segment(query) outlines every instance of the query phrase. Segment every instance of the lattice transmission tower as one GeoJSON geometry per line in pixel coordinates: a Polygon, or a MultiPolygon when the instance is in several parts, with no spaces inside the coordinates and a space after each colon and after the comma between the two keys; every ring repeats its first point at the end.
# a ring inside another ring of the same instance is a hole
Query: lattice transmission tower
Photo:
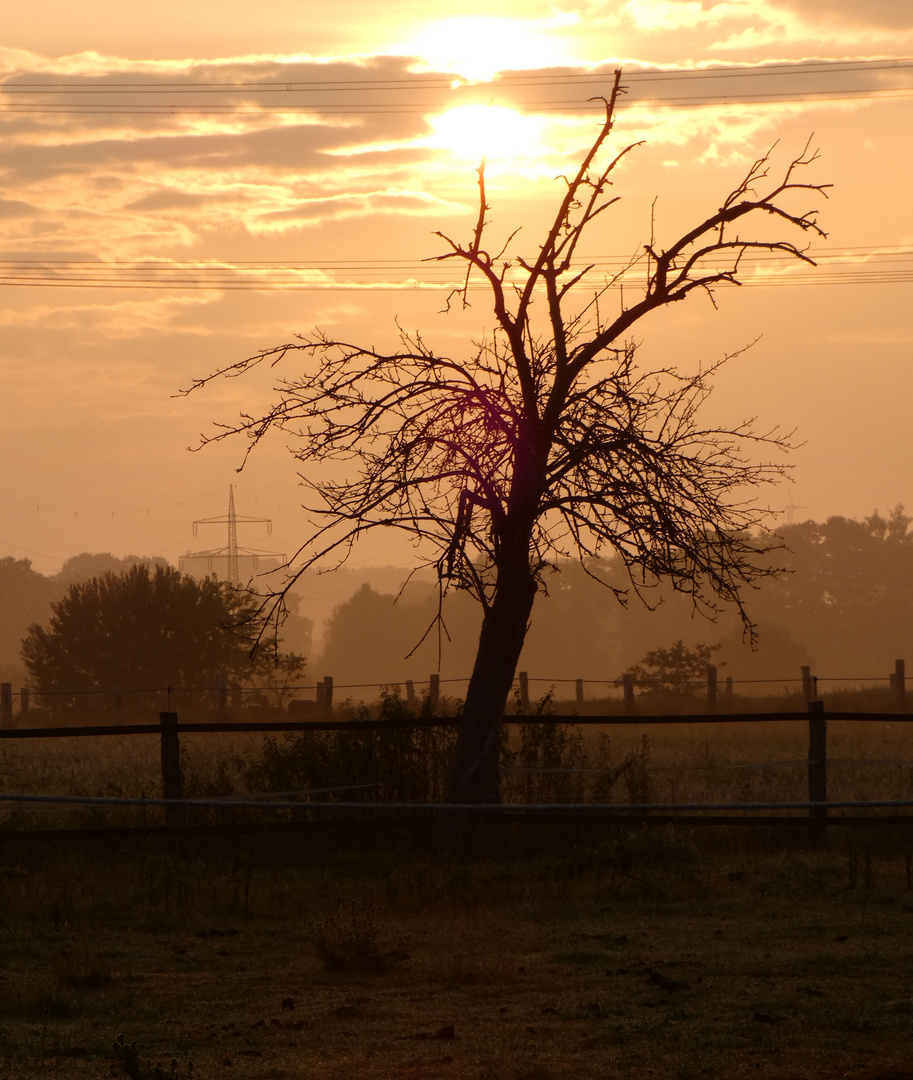
{"type": "Polygon", "coordinates": [[[226,565],[226,574],[218,576],[234,585],[241,585],[240,560],[250,561],[253,570],[257,569],[261,557],[277,558],[284,562],[285,556],[277,552],[238,547],[238,525],[266,525],[267,536],[272,534],[272,523],[271,519],[236,514],[233,488],[230,484],[228,512],[227,516],[198,519],[193,522],[193,535],[197,537],[199,527],[205,525],[227,525],[227,546],[196,552],[180,557],[180,567],[182,571],[199,573],[202,561],[206,562],[206,573],[218,573],[223,560],[226,565]]]}

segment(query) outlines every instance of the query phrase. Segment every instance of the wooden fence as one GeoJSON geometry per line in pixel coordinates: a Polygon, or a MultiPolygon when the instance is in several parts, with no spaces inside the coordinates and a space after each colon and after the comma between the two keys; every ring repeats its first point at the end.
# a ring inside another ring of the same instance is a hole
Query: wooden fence
{"type": "MultiPolygon", "coordinates": [[[[807,825],[811,842],[819,845],[825,841],[829,810],[838,805],[842,809],[913,809],[913,801],[828,803],[827,720],[861,722],[913,722],[913,715],[890,713],[826,713],[822,701],[810,701],[807,712],[793,712],[683,715],[509,716],[503,720],[508,725],[566,725],[579,726],[717,724],[800,721],[808,725],[807,803],[709,805],[706,809],[725,813],[708,813],[697,803],[686,806],[625,804],[590,806],[584,804],[543,808],[550,813],[531,814],[537,807],[477,808],[509,820],[551,820],[599,816],[615,823],[700,825],[713,824],[750,824],[807,825]],[[803,809],[806,814],[785,816],[776,811],[803,809]],[[744,812],[760,808],[768,812],[763,815],[744,812]]],[[[160,742],[163,799],[147,801],[165,808],[165,831],[220,831],[218,826],[184,826],[185,807],[225,805],[218,801],[184,800],[180,753],[180,734],[311,732],[434,728],[459,725],[459,718],[369,720],[255,721],[218,721],[182,723],[175,712],[161,712],[158,724],[106,725],[0,729],[0,741],[24,739],[95,738],[110,736],[157,736],[160,742]]],[[[0,830],[0,840],[50,837],[122,836],[163,830],[134,828],[90,830],[0,830]]],[[[839,824],[913,824],[913,813],[882,815],[869,813],[840,815],[839,824]]],[[[310,802],[295,804],[295,809],[366,809],[427,810],[431,807],[379,803],[349,804],[310,802]]],[[[90,798],[11,796],[7,800],[93,802],[90,798]]],[[[134,805],[144,800],[105,799],[94,800],[100,803],[134,805]]],[[[276,828],[305,828],[315,823],[300,821],[276,828]]],[[[240,830],[249,826],[231,825],[227,829],[240,830]]],[[[244,805],[264,808],[264,803],[244,805]]]]}
{"type": "MultiPolygon", "coordinates": [[[[523,713],[529,713],[531,707],[530,682],[537,681],[553,686],[573,682],[575,704],[579,710],[585,706],[587,684],[621,690],[624,711],[627,716],[637,714],[637,689],[668,686],[658,681],[638,680],[628,673],[615,680],[555,680],[531,677],[527,671],[517,673],[516,686],[517,697],[523,713]]],[[[305,687],[285,687],[285,692],[314,691],[314,699],[293,698],[288,705],[289,712],[304,719],[331,719],[335,689],[380,689],[382,684],[337,687],[332,676],[326,676],[314,685],[305,687]]],[[[719,707],[731,712],[737,685],[757,685],[757,681],[747,680],[740,684],[730,676],[720,682],[717,665],[707,664],[703,682],[680,684],[704,694],[707,712],[713,714],[719,707]]],[[[175,693],[204,693],[214,697],[217,711],[224,716],[245,706],[244,696],[264,693],[263,688],[231,686],[225,680],[220,686],[197,691],[174,688],[175,693]]],[[[19,721],[24,724],[29,720],[32,695],[27,687],[14,694],[11,683],[3,682],[0,686],[0,730],[11,727],[14,720],[13,698],[19,697],[19,721]]],[[[905,660],[897,659],[892,673],[879,681],[889,686],[893,706],[899,713],[907,709],[905,660]]],[[[763,681],[779,685],[794,683],[801,684],[801,694],[807,704],[817,702],[819,681],[808,666],[801,666],[800,677],[763,681]]],[[[431,673],[427,682],[427,695],[432,710],[440,707],[442,681],[439,674],[431,673]]],[[[99,692],[93,696],[110,698],[115,724],[122,708],[124,694],[116,689],[107,693],[99,692]]],[[[405,700],[411,704],[418,700],[414,680],[390,680],[389,686],[405,686],[405,700]]],[[[160,692],[170,698],[172,688],[161,688],[160,692]]],[[[465,683],[466,679],[449,681],[465,683]]]]}

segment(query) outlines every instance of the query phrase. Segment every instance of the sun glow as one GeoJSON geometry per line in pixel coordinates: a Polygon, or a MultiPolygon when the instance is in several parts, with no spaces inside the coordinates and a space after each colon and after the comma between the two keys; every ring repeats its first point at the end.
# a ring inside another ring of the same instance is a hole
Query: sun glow
{"type": "Polygon", "coordinates": [[[525,115],[513,109],[501,106],[476,104],[455,107],[429,120],[435,132],[428,141],[428,145],[447,150],[457,157],[477,163],[483,158],[489,161],[511,161],[537,159],[541,152],[543,121],[541,117],[525,115]]]}
{"type": "Polygon", "coordinates": [[[490,81],[498,72],[556,66],[570,62],[562,46],[556,39],[553,25],[539,27],[519,19],[484,16],[461,16],[437,21],[424,28],[401,47],[422,59],[421,70],[451,72],[471,81],[490,81]]]}

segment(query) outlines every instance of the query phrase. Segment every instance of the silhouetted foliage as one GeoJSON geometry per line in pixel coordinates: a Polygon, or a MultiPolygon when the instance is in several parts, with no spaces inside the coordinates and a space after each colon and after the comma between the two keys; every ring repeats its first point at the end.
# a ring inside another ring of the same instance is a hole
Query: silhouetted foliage
{"type": "Polygon", "coordinates": [[[51,579],[59,597],[71,585],[88,581],[94,578],[101,578],[108,574],[117,575],[124,574],[137,566],[157,567],[169,567],[168,561],[160,557],[148,557],[133,555],[119,557],[107,552],[103,553],[82,552],[65,560],[60,569],[51,579]]]}
{"type": "Polygon", "coordinates": [[[169,567],[138,565],[120,575],[110,574],[70,586],[64,598],[51,604],[53,614],[47,627],[33,625],[22,646],[22,655],[41,709],[56,713],[97,711],[111,706],[109,700],[97,697],[117,689],[123,691],[125,711],[163,707],[165,688],[208,690],[195,700],[212,702],[218,681],[227,677],[242,679],[254,673],[250,656],[253,606],[249,598],[212,578],[197,580],[169,567]]]}
{"type": "Polygon", "coordinates": [[[706,684],[707,666],[713,663],[713,656],[721,646],[700,644],[688,648],[681,639],[668,648],[658,648],[648,652],[641,662],[628,668],[626,674],[630,674],[639,685],[640,695],[649,701],[676,703],[693,699],[706,684]]]}
{"type": "Polygon", "coordinates": [[[0,558],[0,669],[4,682],[24,677],[20,655],[22,637],[31,623],[45,619],[50,609],[50,603],[55,593],[52,581],[33,569],[29,559],[0,558]]]}
{"type": "Polygon", "coordinates": [[[791,636],[806,645],[817,668],[827,665],[822,674],[852,678],[886,674],[897,657],[913,658],[913,521],[900,505],[885,516],[875,513],[861,521],[835,516],[822,523],[811,521],[785,526],[780,531],[787,549],[783,561],[789,572],[762,590],[754,606],[758,619],[787,627],[791,636]]]}

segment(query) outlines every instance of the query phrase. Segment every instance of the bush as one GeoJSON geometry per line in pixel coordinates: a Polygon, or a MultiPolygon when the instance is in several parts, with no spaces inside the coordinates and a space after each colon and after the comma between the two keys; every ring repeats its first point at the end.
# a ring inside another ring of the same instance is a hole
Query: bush
{"type": "MultiPolygon", "coordinates": [[[[396,690],[383,690],[377,703],[347,709],[348,720],[390,720],[390,729],[293,732],[281,738],[265,735],[258,756],[247,765],[243,777],[250,790],[279,792],[320,791],[322,801],[377,801],[431,803],[442,802],[457,732],[456,722],[452,727],[393,727],[394,722],[431,718],[433,712],[427,696],[414,706],[402,700],[396,690]]],[[[647,744],[615,766],[611,761],[611,741],[605,733],[586,740],[580,729],[568,724],[523,722],[501,728],[500,761],[504,802],[533,803],[609,801],[613,787],[620,779],[644,801],[646,790],[647,744]]],[[[551,694],[541,700],[536,712],[541,716],[551,709],[551,694]]]]}
{"type": "MultiPolygon", "coordinates": [[[[260,756],[248,766],[246,779],[252,790],[275,791],[299,791],[335,789],[340,801],[369,801],[438,802],[442,800],[456,733],[455,725],[451,727],[392,727],[388,729],[294,732],[280,739],[270,736],[264,738],[260,756]]],[[[429,719],[433,713],[427,695],[414,707],[401,699],[397,690],[383,689],[375,706],[362,705],[347,708],[347,719],[396,721],[429,719]]]]}

